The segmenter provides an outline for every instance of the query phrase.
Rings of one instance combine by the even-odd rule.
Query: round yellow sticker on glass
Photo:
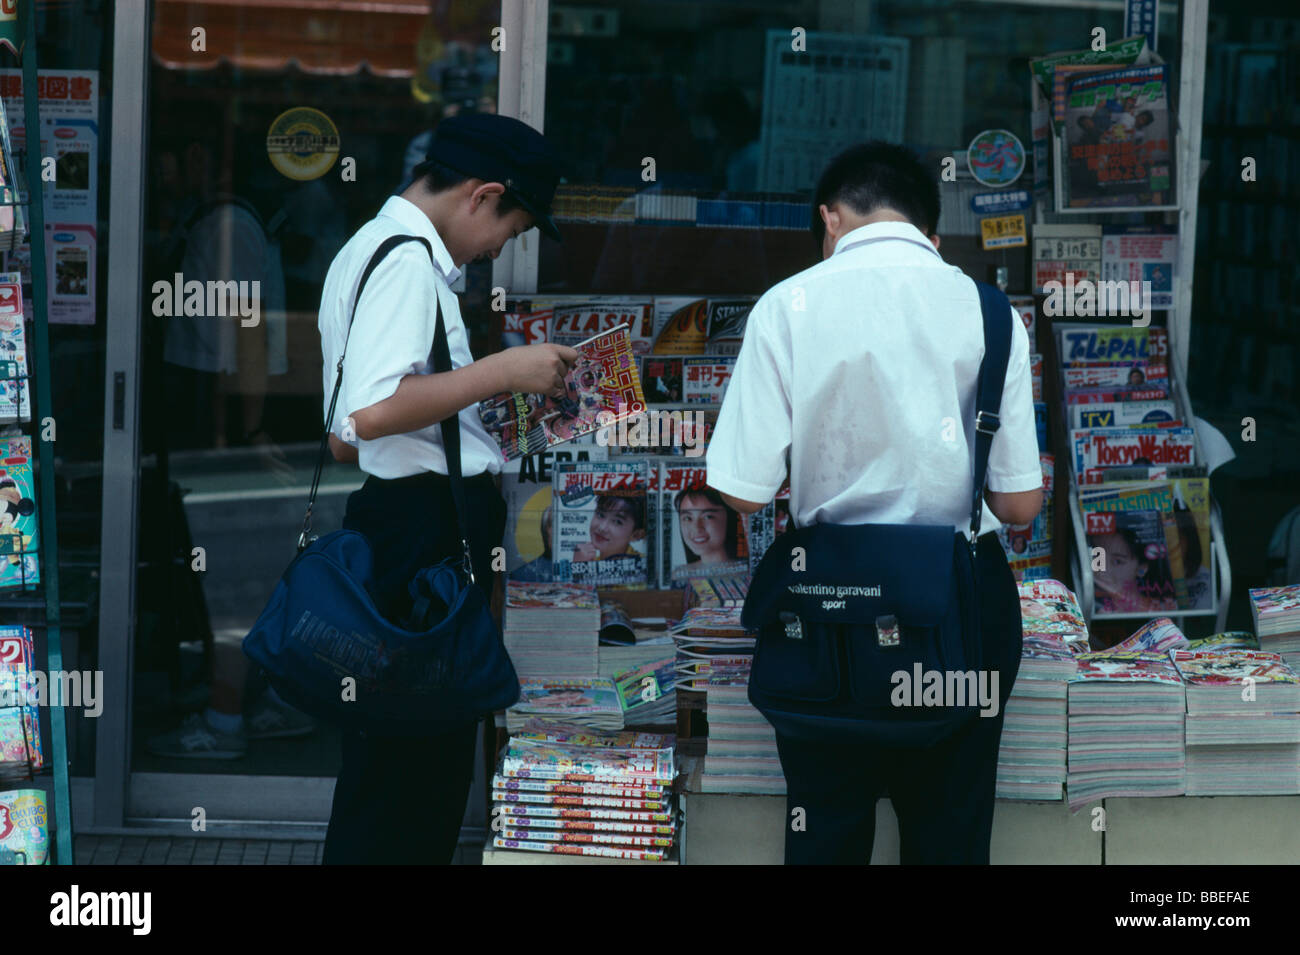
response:
[[[272,123],[267,134],[267,152],[272,165],[286,177],[300,181],[312,180],[325,174],[336,161],[339,149],[339,137],[337,127],[326,114],[310,107],[295,107],[282,113]]]

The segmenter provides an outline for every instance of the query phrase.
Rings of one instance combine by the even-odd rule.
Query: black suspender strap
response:
[[[981,306],[984,340],[984,355],[979,371],[976,399],[976,419],[971,520],[971,550],[975,552],[982,517],[983,499],[992,440],[1000,425],[999,412],[1009,358],[1012,329],[1011,307],[1006,295],[993,285],[976,281]]]

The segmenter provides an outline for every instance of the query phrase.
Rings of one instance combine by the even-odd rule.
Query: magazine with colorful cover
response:
[[[586,844],[649,847],[671,847],[673,839],[659,836],[647,836],[632,834],[625,831],[576,831],[539,828],[515,829],[503,827],[500,831],[504,839],[533,840],[566,844]]]
[[[1081,474],[1089,469],[1110,467],[1184,465],[1195,464],[1195,430],[1186,426],[1165,428],[1107,428],[1075,429],[1070,432],[1074,455],[1076,472]]]
[[[0,277],[0,424],[31,421],[31,410],[24,322],[24,315],[19,273],[2,273]]]
[[[31,458],[31,439],[24,436],[0,438],[0,590],[35,586],[40,580],[38,555],[39,539],[34,480]]]
[[[1053,77],[1057,67],[1065,65],[1105,65],[1124,66],[1134,64],[1140,65],[1150,62],[1151,56],[1145,36],[1136,35],[1131,37],[1111,41],[1099,50],[1094,47],[1080,50],[1055,52],[1030,60],[1029,67],[1044,97],[1051,96],[1053,91]]]
[[[1168,397],[1168,367],[1163,361],[1096,361],[1083,360],[1061,364],[1067,404],[1076,393],[1089,394],[1124,389],[1132,392],[1135,397],[1149,389],[1157,389],[1158,393],[1149,397]]]
[[[503,314],[502,347],[509,347],[542,343],[546,340],[552,318],[552,308],[535,306],[530,299],[513,299],[506,302],[506,310]]]
[[[636,722],[635,718],[642,709],[660,701],[674,689],[676,680],[676,658],[674,654],[632,669],[617,672],[611,677],[618,691],[626,722]]]
[[[1168,91],[1168,66],[1150,65],[1072,76],[1067,79],[1064,132],[1057,183],[1058,211],[1066,209],[1131,207],[1160,208],[1175,205],[1174,186],[1173,138]]]
[[[1110,427],[1130,427],[1159,424],[1166,427],[1184,424],[1177,417],[1177,410],[1172,400],[1121,400],[1112,402],[1074,403],[1070,405],[1070,426],[1075,429]]]
[[[628,329],[630,350],[635,355],[646,354],[650,349],[653,338],[653,304],[652,300],[636,301],[602,301],[595,299],[566,304],[555,302],[547,338],[550,342],[577,348],[594,337],[601,337],[614,329],[625,325]]]
[[[1252,633],[1245,631],[1225,631],[1212,636],[1189,641],[1185,649],[1192,652],[1235,649],[1244,650],[1260,650],[1259,640]]]
[[[598,593],[592,585],[561,582],[512,581],[506,582],[506,602],[507,614],[510,609],[571,609],[586,610],[599,609]]]
[[[1018,583],[1020,600],[1023,634],[1035,633],[1056,635],[1068,643],[1081,642],[1086,645],[1089,639],[1088,628],[1076,596],[1065,584],[1053,579],[1043,579]]]
[[[671,783],[676,775],[672,748],[655,749],[645,748],[587,747],[515,738],[510,739],[503,754],[500,772],[505,777],[530,777],[594,782],[605,780],[640,781],[664,784]],[[617,693],[610,681],[593,681],[608,684],[607,695],[618,708]]]
[[[651,404],[645,414],[630,418],[624,426],[611,432],[609,451],[612,456],[679,457],[702,461],[717,421],[719,407],[695,403]]]
[[[684,586],[685,581],[693,577],[718,577],[745,574],[750,570],[748,544],[745,532],[746,517],[732,509],[715,490],[707,486],[707,471],[702,458],[696,463],[662,462],[659,467],[659,509],[661,567],[660,587]]]
[[[1174,279],[1177,255],[1178,231],[1176,226],[1105,225],[1103,229],[1102,280],[1135,283],[1149,283],[1151,298],[1147,304],[1150,309],[1172,309],[1175,304],[1175,288]]]
[[[1099,651],[1091,653],[1080,654],[1075,657],[1078,669],[1076,674],[1068,682],[1149,682],[1173,685],[1182,685],[1181,677],[1166,653],[1140,652]]]
[[[1258,683],[1300,684],[1300,679],[1280,654],[1258,651],[1236,650],[1190,651],[1181,649],[1171,651],[1172,661],[1188,686],[1242,687],[1247,677]]]
[[[734,369],[737,356],[720,355],[716,356],[688,356],[683,359],[683,400],[687,403],[721,404]]]
[[[622,459],[608,462],[573,462],[556,466],[553,482],[553,527],[554,579],[562,581],[640,587],[647,585],[653,554],[650,531],[648,466],[644,461]]]
[[[1040,467],[1043,479],[1044,505],[1032,523],[1024,525],[1003,525],[998,528],[997,534],[1009,561],[1028,560],[1045,557],[1051,558],[1052,540],[1055,460],[1053,454],[1039,453]]]
[[[0,777],[13,774],[25,776],[44,767],[44,757],[39,725],[38,700],[34,678],[35,651],[30,629],[20,626],[0,626]]]
[[[1170,397],[1168,388],[1162,385],[1138,387],[1099,387],[1077,388],[1066,393],[1066,401],[1072,412],[1075,405],[1103,405],[1126,402],[1142,402],[1166,400]]]
[[[601,857],[639,861],[663,861],[667,856],[667,850],[597,845],[574,845],[562,843],[552,843],[541,841],[497,835],[492,839],[495,848],[572,855]]]
[[[638,356],[640,377],[644,396],[648,404],[675,404],[683,402],[683,356],[674,356],[649,354]]]
[[[746,528],[749,554],[750,574],[754,573],[767,550],[779,535],[783,533],[790,525],[790,486],[788,476],[778,490],[775,499],[750,515]]]
[[[1148,622],[1141,627],[1129,637],[1109,649],[1118,652],[1165,652],[1186,647],[1188,643],[1187,638],[1171,618],[1161,617]]]
[[[507,811],[498,814],[504,829],[524,830],[535,829],[577,832],[625,833],[631,836],[667,837],[671,845],[671,838],[676,832],[676,826],[668,823],[645,823],[628,820],[585,820],[542,817],[514,814]],[[616,844],[625,840],[609,839]]]
[[[480,403],[479,414],[485,428],[501,450],[502,460],[507,461],[579,438],[645,411],[646,406],[626,327],[620,326],[574,346],[581,354],[565,376],[566,394],[563,399],[541,394],[501,393]]]
[[[1189,609],[1188,589],[1184,571],[1183,554],[1174,507],[1173,487],[1167,481],[1139,485],[1106,485],[1085,487],[1080,490],[1078,499],[1081,512],[1086,516],[1096,513],[1124,511],[1150,511],[1158,514],[1164,533],[1164,540],[1178,608]]]
[[[655,337],[650,353],[658,355],[701,355],[705,353],[708,339],[708,299],[676,296],[665,296],[655,299]]]
[[[589,748],[636,749],[659,749],[672,748],[677,740],[673,734],[632,730],[598,733],[579,727],[566,727],[559,724],[550,723],[543,725],[527,724],[520,730],[512,734],[513,739],[530,743],[549,743]]]
[[[498,788],[493,790],[492,797],[494,801],[512,806],[532,806],[555,809],[598,809],[628,812],[667,812],[671,804],[667,796],[640,799],[582,794],[578,795],[521,790],[507,790]],[[610,777],[593,777],[592,781],[618,781]],[[562,778],[568,779],[577,778],[581,774],[569,773]]]
[[[651,811],[554,806],[512,803],[502,805],[501,809],[513,816],[520,817],[579,821],[588,820],[604,820],[623,821],[635,824],[672,824],[675,820],[674,814],[667,809]]]
[[[574,461],[607,460],[609,449],[597,442],[595,434],[589,434],[565,446],[524,456],[504,464],[501,474],[501,492],[508,508],[503,542],[506,554],[506,574],[509,579],[525,581],[552,581],[553,548],[552,472],[556,464]]]
[[[1094,577],[1094,613],[1152,613],[1178,610],[1174,573],[1170,565],[1169,551],[1162,514],[1158,511],[1135,510],[1129,511],[1085,513],[1084,518]]]
[[[1095,500],[1094,494],[1119,489],[1141,493],[1148,487],[1167,488],[1170,496],[1167,520],[1172,521],[1172,530],[1167,529],[1172,565],[1180,574],[1183,584],[1179,592],[1180,609],[1201,610],[1212,608],[1214,599],[1212,571],[1209,510],[1210,486],[1208,477],[1173,477],[1163,476],[1154,483],[1146,479],[1139,481],[1109,481],[1099,484],[1084,483],[1080,491],[1080,502]]]
[[[1166,330],[1158,327],[1102,326],[1086,326],[1062,324],[1059,334],[1059,357],[1064,367],[1070,367],[1069,362],[1146,362],[1163,364],[1167,362],[1168,346]]]
[[[711,355],[738,355],[742,342],[747,319],[757,299],[753,297],[708,299],[708,337],[706,345],[706,352]]]
[[[590,795],[653,800],[666,798],[667,790],[662,786],[609,784],[605,783],[573,782],[560,780],[507,777],[497,774],[492,778],[492,786],[494,790],[546,792],[569,795]]]
[[[618,693],[611,680],[597,678],[587,679],[527,682],[521,684],[519,700],[508,710],[518,716],[535,715],[577,719],[619,714],[621,726],[621,710]],[[521,745],[533,743],[515,736],[513,740]]]

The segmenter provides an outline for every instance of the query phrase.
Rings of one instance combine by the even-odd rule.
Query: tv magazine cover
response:
[[[1178,609],[1175,587],[1175,576],[1171,566],[1165,528],[1161,513],[1155,510],[1108,511],[1085,514],[1087,540],[1093,559],[1095,587],[1095,611],[1103,613],[1152,613]]]
[[[544,394],[502,393],[480,402],[479,413],[485,428],[500,449],[504,462],[568,442],[645,411],[646,405],[627,327],[622,325],[575,345],[580,355],[565,377],[566,395],[560,399]]]
[[[707,470],[702,460],[697,463],[660,463],[659,502],[661,539],[660,587],[683,586],[688,579],[696,577],[717,577],[749,573],[749,553],[745,517],[726,504],[716,490],[706,486]]]
[[[648,507],[649,477],[646,461],[566,462],[555,467],[553,481],[553,525],[554,579],[607,586],[647,586],[652,555]]]

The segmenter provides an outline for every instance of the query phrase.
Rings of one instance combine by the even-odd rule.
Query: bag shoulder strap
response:
[[[1012,330],[1011,306],[1005,294],[994,286],[981,282],[975,282],[979,295],[983,323],[984,353],[979,372],[976,396],[976,423],[971,520],[971,549],[976,549],[983,509],[983,496],[992,441],[1000,425],[999,412],[1009,359]]]
[[[349,314],[343,347],[336,365],[336,376],[319,448],[302,529],[296,547],[300,553],[310,542],[311,522],[314,505],[328,449],[328,440],[340,393],[344,361],[357,306],[369,278],[383,259],[396,247],[409,241],[418,241],[424,244],[432,262],[432,246],[426,238],[412,235],[393,235],[384,240],[375,251],[363,271]],[[437,332],[445,339],[439,302]],[[457,448],[459,443],[457,434]]]

